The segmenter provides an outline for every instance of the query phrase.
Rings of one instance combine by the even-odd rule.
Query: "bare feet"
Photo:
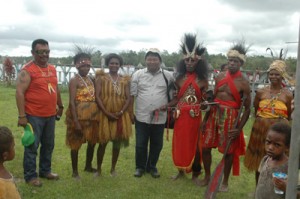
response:
[[[184,172],[183,171],[179,171],[177,175],[171,177],[172,180],[176,180],[185,176]]]
[[[97,169],[90,167],[85,167],[84,171],[88,172],[93,173],[97,172]]]
[[[97,170],[94,174],[94,177],[98,177],[101,176],[101,169]]]
[[[75,180],[80,180],[80,177],[78,173],[73,173],[72,176]]]
[[[199,181],[199,186],[203,187],[208,185],[210,180],[210,178],[205,178]]]
[[[218,191],[221,192],[228,192],[228,185],[222,184],[221,185]]]
[[[114,170],[110,172],[110,176],[113,177],[117,176],[117,172]]]
[[[196,186],[200,186],[200,181],[196,176],[195,178],[193,175],[192,180]]]

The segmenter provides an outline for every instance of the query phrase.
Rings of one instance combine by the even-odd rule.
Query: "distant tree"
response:
[[[289,57],[290,58],[288,58],[285,60],[288,67],[287,68],[288,73],[295,73],[296,71],[297,63],[297,59]]]
[[[91,59],[94,66],[98,68],[99,67],[101,66],[102,52],[100,50],[96,50],[93,54],[92,52],[92,59]]]
[[[123,58],[124,65],[136,65],[134,66],[138,65],[139,61],[139,57],[137,53],[137,52],[131,50],[127,51],[123,51],[118,54]]]
[[[244,67],[243,65],[243,69],[249,70],[251,71],[255,71],[257,69],[261,71],[266,71],[271,63],[273,59],[268,57],[260,56],[250,56],[249,58],[248,56],[245,65]]]
[[[257,68],[260,71],[266,71],[273,60],[273,57],[266,57],[259,55],[248,56],[246,62],[242,69],[251,72],[251,71],[255,72]],[[129,65],[133,65],[139,68],[145,67],[145,56],[147,49],[142,49],[138,52],[131,50],[123,51],[119,53],[124,60],[124,64]],[[92,56],[92,62],[95,67],[101,66],[101,60],[105,57],[100,50],[95,50],[95,48],[85,45],[75,45],[74,49],[74,53],[82,50],[90,52]],[[182,57],[182,52],[172,52],[171,54],[166,50],[162,50],[161,54],[165,67],[172,69],[178,62]],[[222,64],[227,62],[227,58],[225,54],[211,54],[207,53],[205,56],[207,60],[211,65],[213,69],[219,69]],[[58,64],[64,65],[68,65],[73,64],[73,56],[63,57],[58,58],[56,57],[50,57],[49,62],[55,65]],[[19,57],[10,57],[11,60],[14,60],[14,65],[19,66],[15,69],[18,70],[20,65],[23,65],[33,58],[30,56],[27,57],[21,56]],[[288,66],[287,70],[290,75],[296,71],[297,59],[290,57],[285,60]]]
[[[181,55],[178,53],[174,52],[171,54],[167,53],[169,52],[165,50],[165,51],[162,52],[162,58],[165,65],[165,67],[172,69],[177,67],[176,66],[178,62],[181,58]]]
[[[54,64],[55,63],[62,65],[68,65],[73,64],[73,57],[71,56],[67,56],[69,57],[54,58],[50,58],[50,60],[54,59],[53,60],[55,61],[52,62],[51,60],[50,62]]]
[[[225,63],[227,63],[227,57],[224,55],[220,53],[221,54],[207,54],[206,57],[207,61],[211,64],[212,68],[215,69],[219,70],[221,65]]]
[[[13,62],[10,58],[6,57],[3,63],[3,69],[4,75],[4,79],[8,87],[9,86],[10,86],[12,81],[15,77],[15,71],[16,73],[14,66],[13,67]]]

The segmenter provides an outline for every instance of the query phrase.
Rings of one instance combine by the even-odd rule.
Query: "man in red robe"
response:
[[[179,63],[177,70],[176,85],[178,91],[174,99],[167,105],[171,106],[176,104],[176,117],[173,136],[172,147],[172,153],[174,165],[178,168],[179,172],[178,175],[174,176],[174,179],[184,175],[185,172],[193,172],[193,176],[192,178],[197,184],[197,178],[201,170],[200,142],[201,144],[199,128],[202,120],[201,113],[201,105],[208,87],[207,75],[208,71],[208,65],[204,57],[205,49],[198,44],[196,40],[196,35],[190,34],[185,34],[181,47],[184,57]]]

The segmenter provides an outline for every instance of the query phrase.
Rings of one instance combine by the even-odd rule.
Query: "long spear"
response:
[[[229,139],[226,145],[226,147],[223,155],[221,160],[217,166],[216,167],[212,175],[206,190],[205,195],[205,199],[213,199],[215,198],[221,183],[221,181],[223,177],[224,172],[225,156],[226,156],[232,140],[230,139]],[[244,95],[242,99],[242,103],[239,110],[234,124],[234,128],[237,128],[238,124],[243,108],[245,101],[247,97]]]
[[[288,170],[288,181],[286,195],[286,199],[296,198],[297,192],[298,175],[299,171],[298,172],[299,164],[300,140],[299,130],[300,128],[300,124],[299,120],[300,116],[300,81],[300,47],[299,43],[300,39],[300,24],[299,22],[298,43],[297,63],[296,74],[296,85],[295,90],[294,105],[295,107],[293,115],[292,129],[291,142],[289,155]]]

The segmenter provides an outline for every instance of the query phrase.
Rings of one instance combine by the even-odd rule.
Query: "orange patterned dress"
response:
[[[95,101],[95,91],[94,84],[90,77],[80,77],[78,74],[73,78],[77,78],[79,82],[79,85],[76,91],[75,104],[77,117],[82,129],[82,135],[75,134],[75,128],[71,112],[69,106],[66,112],[66,120],[65,122],[67,126],[66,141],[66,145],[73,149],[79,149],[83,143],[88,142],[94,143],[93,144],[98,142],[99,120],[99,110]]]
[[[265,150],[265,145],[264,145],[267,133],[270,126],[275,123],[280,122],[284,122],[289,124],[287,107],[284,102],[278,100],[268,99],[264,99],[259,102],[259,105],[255,120],[252,129],[250,138],[245,157],[244,164],[246,168],[250,171],[258,171],[259,165],[263,157],[266,155]]]

